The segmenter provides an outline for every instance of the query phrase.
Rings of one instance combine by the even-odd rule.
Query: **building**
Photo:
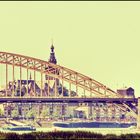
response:
[[[124,97],[125,99],[125,97],[128,98],[135,98],[134,89],[131,87],[127,88],[126,86],[125,88],[119,89],[117,89],[117,93],[118,93]]]
[[[52,76],[46,75],[45,76],[46,81],[45,84],[45,89],[44,89],[46,94],[48,94],[49,96],[53,96],[56,94],[54,93],[59,93],[58,89],[60,85],[59,83],[59,79],[51,77]],[[54,47],[52,43],[51,48],[51,50],[50,57],[48,61],[49,62],[53,64],[57,64],[57,61],[55,56]],[[56,74],[59,74],[59,71],[58,71],[53,68],[49,66],[50,67],[46,67],[45,70],[49,70],[50,71],[49,69],[51,69],[52,73],[54,74],[58,73]]]

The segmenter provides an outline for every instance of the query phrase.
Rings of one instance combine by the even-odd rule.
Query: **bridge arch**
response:
[[[37,71],[41,73],[43,73],[54,78],[60,79],[64,81],[68,82],[74,85],[90,92],[96,95],[98,96],[96,97],[113,97],[118,98],[116,97],[121,97],[119,94],[114,91],[103,84],[89,77],[72,70],[65,67],[63,67],[59,65],[53,64],[49,62],[42,60],[30,57],[17,54],[4,52],[0,52],[0,63],[8,65],[12,65],[14,68],[15,66],[24,68]]]
[[[22,68],[26,68],[25,69],[37,71],[41,73],[41,74],[45,74],[51,77],[58,79],[60,79],[76,86],[88,91],[96,96],[96,97],[101,98],[118,98],[123,97],[108,87],[101,83],[89,77],[75,71],[62,66],[58,65],[42,60],[30,57],[12,53],[4,52],[0,52],[0,62],[1,64],[5,64],[7,69],[8,64],[9,65],[12,65],[14,69],[15,66]],[[124,103],[123,104],[124,107],[129,109],[133,114],[135,114],[131,108]]]

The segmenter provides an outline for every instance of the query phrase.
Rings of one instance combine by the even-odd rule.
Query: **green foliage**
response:
[[[44,108],[43,109],[41,113],[41,115],[44,119],[48,114],[48,110]]]
[[[15,140],[20,139],[20,135],[19,135],[15,133],[6,133],[5,138],[7,140]]]
[[[36,132],[20,134],[14,133],[4,133],[0,132],[0,139],[7,139],[12,140],[17,139],[22,140],[26,139],[33,140],[43,140],[41,139],[47,140],[45,139],[50,140],[54,139],[69,140],[75,140],[75,139],[79,140],[92,139],[92,140],[96,139],[113,140],[120,139],[118,140],[122,139],[120,140],[126,140],[131,139],[129,140],[136,139],[140,139],[140,134],[127,134],[125,135],[123,134],[119,136],[113,135],[115,134],[110,134],[104,135],[96,133],[83,131],[73,131],[75,132],[69,131],[54,131],[50,132]]]
[[[25,115],[26,118],[36,118],[37,116],[37,111],[36,110],[31,108]]]
[[[11,116],[14,118],[19,116],[19,114],[18,109],[13,109],[15,110],[12,110]]]
[[[130,139],[140,139],[140,134],[125,134],[127,135],[122,134],[120,137],[120,138],[125,140]]]
[[[1,108],[0,110],[0,116],[3,116],[4,114],[4,112]]]

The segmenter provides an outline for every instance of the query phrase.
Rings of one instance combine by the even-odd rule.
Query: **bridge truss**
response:
[[[6,77],[5,83],[6,87],[5,88],[5,95],[0,98],[19,98],[19,100],[23,100],[21,99],[23,98],[21,94],[22,90],[21,86],[22,78],[22,72],[23,68],[26,69],[26,74],[27,86],[28,88],[29,84],[29,70],[32,70],[34,74],[34,87],[33,92],[36,93],[36,85],[35,87],[36,79],[36,72],[40,72],[40,86],[41,90],[40,91],[40,95],[34,94],[34,98],[60,98],[59,94],[58,93],[56,81],[61,80],[61,90],[62,94],[61,99],[62,97],[65,101],[64,90],[64,82],[67,82],[69,85],[68,94],[67,98],[73,98],[72,92],[72,88],[73,84],[75,86],[76,94],[75,96],[77,99],[82,97],[80,97],[80,93],[79,88],[83,90],[84,97],[85,99],[90,98],[114,98],[114,99],[118,98],[123,98],[122,96],[103,84],[89,77],[77,72],[59,65],[53,64],[46,61],[30,57],[17,54],[10,53],[4,52],[0,52],[0,63],[5,65],[5,79]],[[14,97],[14,93],[9,97],[8,92],[8,67],[12,65],[12,86],[14,90],[14,80],[16,74],[15,71],[15,67],[19,67],[20,79],[19,77],[20,84],[19,88],[20,92],[18,93],[20,93],[19,97],[15,96]],[[52,79],[55,81],[54,90],[54,95],[50,97],[51,93],[50,88],[46,89],[48,94],[44,94],[43,86],[44,84],[43,80],[44,74],[47,78],[46,82],[49,87]],[[125,107],[129,110],[134,117],[137,117],[136,113],[137,112],[133,110],[124,102],[120,105],[114,104],[117,106],[121,108]],[[87,97],[86,92],[87,90],[89,94]],[[28,98],[32,98],[31,96],[27,96]],[[27,94],[29,89],[27,88],[27,92]],[[15,91],[13,90],[11,91],[13,92]]]

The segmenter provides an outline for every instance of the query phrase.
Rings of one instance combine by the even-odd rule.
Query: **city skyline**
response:
[[[139,69],[140,71],[139,62],[140,57],[139,54],[139,33],[140,29],[139,25],[140,3],[136,2],[65,2],[7,2],[1,2],[0,7],[0,16],[1,20],[0,27],[1,33],[0,31],[1,42],[0,40],[1,51],[15,53],[33,57],[48,61],[50,53],[50,49],[52,42],[52,37],[55,49],[56,57],[59,65],[75,70],[96,80],[115,90],[124,86],[135,88],[135,94],[138,98],[140,90]]]

